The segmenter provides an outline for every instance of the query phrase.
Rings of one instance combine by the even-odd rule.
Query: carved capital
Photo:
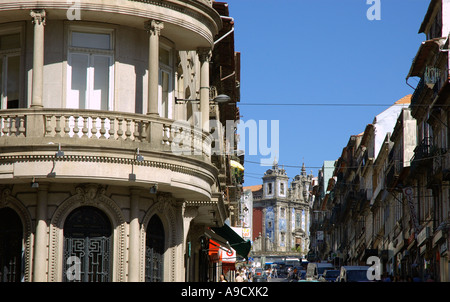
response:
[[[164,27],[164,23],[161,21],[153,20],[151,20],[144,23],[144,27],[150,34],[155,35],[160,35],[161,31]]]
[[[42,25],[40,24],[45,25],[46,15],[46,14],[45,10],[41,9],[36,9],[38,10],[31,10],[30,15],[32,18],[32,22],[35,24]]]
[[[211,59],[212,54],[211,53],[211,49],[209,48],[198,48],[197,50],[197,54],[198,52],[200,62],[209,62]]]

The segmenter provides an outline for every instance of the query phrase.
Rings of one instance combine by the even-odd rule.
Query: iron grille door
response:
[[[147,227],[146,240],[146,248],[145,271],[145,282],[163,282],[164,243],[165,239],[164,234],[164,228],[161,221],[155,214],[150,221]]]
[[[103,237],[65,238],[64,277],[64,281],[93,282],[106,282],[110,281],[110,245],[111,241],[110,237],[101,236]],[[79,273],[75,271],[79,269]]]
[[[0,282],[20,282],[22,277],[22,243],[23,235],[22,224],[20,218],[15,212],[15,211],[9,208],[0,209]]]
[[[63,280],[66,281],[93,282],[110,281],[111,250],[112,234],[110,221],[106,215],[100,210],[94,207],[89,206],[85,206],[75,209],[67,218],[64,225],[64,257]]]
[[[147,246],[146,249],[146,254],[145,277],[145,281],[148,282],[162,282],[163,280],[162,274],[163,270],[163,256],[159,253],[153,248]]]

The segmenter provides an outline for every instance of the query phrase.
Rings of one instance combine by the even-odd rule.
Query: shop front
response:
[[[220,280],[220,275],[223,274],[228,281],[233,281],[235,276],[236,264],[240,260],[247,260],[251,249],[251,242],[242,238],[238,233],[242,233],[242,228],[233,228],[225,224],[221,227],[214,227],[209,229],[204,233],[209,240],[208,255],[209,260],[208,279],[209,281],[216,282]]]
[[[444,227],[436,231],[432,239],[432,250],[435,260],[435,266],[436,276],[435,274],[436,281],[445,282],[449,281],[449,269],[448,246],[448,240],[446,237],[448,231]]]

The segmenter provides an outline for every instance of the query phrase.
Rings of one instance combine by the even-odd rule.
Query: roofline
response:
[[[424,33],[426,27],[430,19],[436,5],[440,0],[431,0],[431,1],[428,7],[427,12],[422,22],[418,33]]]

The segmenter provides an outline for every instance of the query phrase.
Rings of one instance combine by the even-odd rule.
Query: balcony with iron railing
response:
[[[431,154],[432,148],[432,137],[425,137],[421,142],[414,150],[414,155],[412,159],[411,160],[411,171],[417,171],[424,167],[430,167],[432,152]]]
[[[419,82],[415,89],[411,98],[411,107],[412,107],[418,104],[420,100],[420,98],[422,94],[426,88],[425,82],[423,77],[422,77]]]
[[[385,183],[387,188],[392,190],[395,186],[398,179],[403,168],[403,161],[398,159],[392,159],[389,163],[388,167],[386,170],[386,178]]]
[[[431,153],[433,161],[433,166],[432,175],[436,176],[442,173],[447,169],[449,168],[449,154],[445,148],[441,148],[434,146],[431,151]]]

